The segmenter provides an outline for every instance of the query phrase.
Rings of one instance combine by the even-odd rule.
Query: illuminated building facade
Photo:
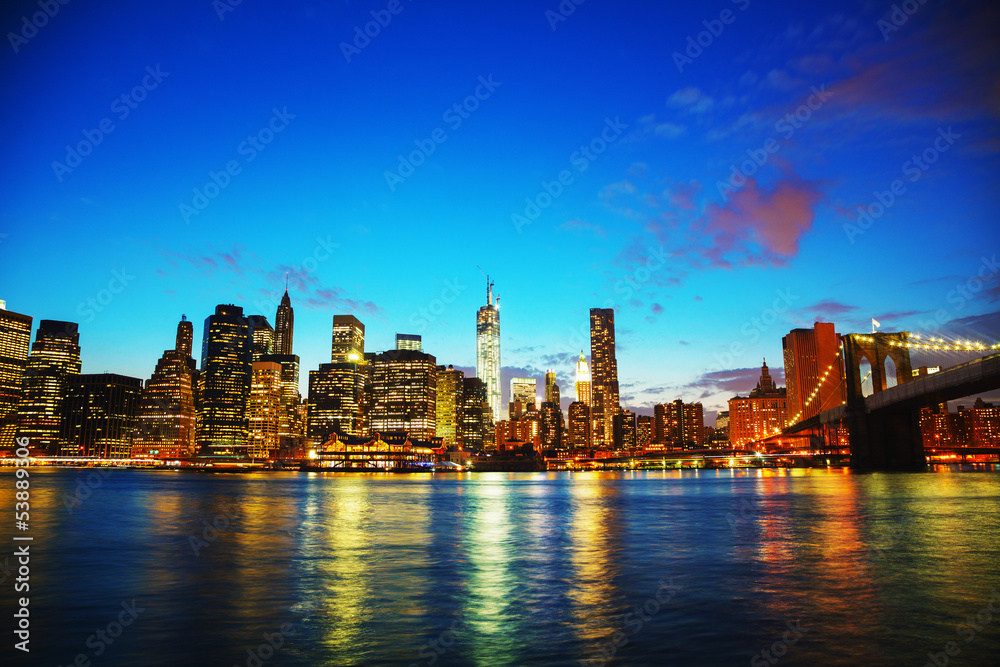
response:
[[[80,373],[81,368],[78,326],[76,323],[41,319],[23,377],[21,398],[18,409],[18,426],[17,437],[29,439],[29,449],[56,454],[59,450],[67,382]]]
[[[60,455],[114,459],[130,458],[131,444],[136,422],[137,409],[143,386],[142,379],[108,373],[96,374],[78,374],[68,378],[64,406]]]
[[[252,358],[253,362],[260,361],[263,356],[274,354],[276,345],[275,336],[275,332],[268,321],[266,316],[260,315],[251,315],[247,318],[252,328],[253,344],[253,351]]]
[[[591,374],[587,363],[585,355],[582,350],[576,368],[576,381],[575,385],[576,393],[576,400],[585,404],[589,407],[591,406]]]
[[[990,403],[985,403],[980,396],[970,410],[960,405],[956,412],[949,412],[947,402],[928,408],[921,408],[920,413],[920,425],[924,447],[931,449],[938,447],[1000,447],[1000,408]]]
[[[310,371],[309,378],[308,418],[307,435],[317,446],[325,443],[333,433],[344,435],[363,435],[363,416],[364,366],[353,363],[321,364],[317,371]]]
[[[354,315],[334,315],[332,327],[331,363],[360,363],[364,358],[365,326]]]
[[[614,310],[609,308],[591,308],[590,313],[591,355],[592,367],[592,414],[594,425],[592,436],[595,446],[607,446],[613,444],[613,416],[619,412],[619,387],[616,355]]]
[[[545,401],[558,404],[560,400],[559,391],[555,370],[550,369],[546,371],[545,380]]]
[[[508,413],[509,419],[519,420],[528,410],[535,408],[537,398],[536,393],[537,380],[528,378],[511,378],[510,383],[510,400],[508,408]]]
[[[561,410],[557,403],[546,401],[542,403],[540,411],[541,415],[541,437],[543,450],[557,450],[562,448],[562,438],[563,422]]]
[[[275,330],[275,335],[274,354],[283,355],[293,355],[294,310],[291,305],[287,287],[276,311],[274,332]]]
[[[22,386],[30,348],[32,317],[11,311],[6,310],[6,302],[0,300],[0,448],[9,448],[14,446],[17,429],[17,412],[22,393]]]
[[[279,432],[279,424],[282,411],[282,368],[279,363],[264,361],[252,362],[251,386],[248,404],[248,453],[251,458],[264,459],[277,451],[280,445]]]
[[[247,452],[248,426],[247,410],[251,383],[253,340],[249,320],[243,316],[243,308],[232,305],[218,305],[214,314],[206,318],[204,328],[199,389],[200,400],[196,436],[201,455],[243,455]]]
[[[305,435],[305,422],[299,413],[299,408],[301,401],[299,386],[300,361],[298,356],[293,354],[274,354],[261,357],[261,361],[280,364],[281,370],[280,384],[281,388],[281,409],[279,413],[279,439],[281,448],[294,449]]]
[[[192,356],[193,324],[183,316],[178,324],[174,349],[164,351],[151,377],[146,381],[137,410],[137,422],[132,444],[132,458],[175,458],[192,456],[195,452],[195,439],[196,419],[195,396],[198,372]]]
[[[404,334],[396,333],[395,339],[396,343],[396,349],[401,350],[422,351],[422,338],[420,335],[410,334]]]
[[[520,421],[502,420],[496,424],[496,447],[498,451],[519,450],[528,447],[536,451],[540,451],[542,446],[540,435],[530,421]]]
[[[413,438],[425,440],[435,437],[436,425],[437,364],[434,356],[411,350],[397,350],[373,356],[371,363],[371,403],[368,410],[371,432],[407,432]]]
[[[485,383],[478,377],[464,378],[463,382],[462,407],[460,417],[460,436],[464,449],[475,451],[483,450],[489,440],[489,425],[491,421],[491,412],[487,398],[487,391]]]
[[[436,435],[442,438],[445,446],[460,445],[460,427],[464,380],[464,373],[450,365],[446,368],[442,366],[438,367],[437,382],[436,411]]]
[[[761,377],[755,389],[746,397],[737,396],[728,401],[729,413],[729,441],[732,446],[741,447],[775,433],[779,432],[786,427],[787,413],[786,392],[784,387],[777,387],[771,378],[765,361],[762,366]]]
[[[636,420],[636,446],[639,448],[647,448],[653,439],[653,417],[648,415],[637,415]]]
[[[794,329],[782,339],[782,345],[789,418],[797,417],[796,422],[811,418],[823,410],[839,406],[845,399],[845,389],[843,385],[841,367],[843,361],[839,358],[840,336],[835,332],[834,323],[815,322],[813,329]],[[821,382],[821,378],[831,365],[834,370]],[[818,387],[818,393],[810,402],[810,396]]]
[[[569,446],[576,448],[586,448],[590,446],[590,430],[591,426],[590,411],[590,407],[585,403],[581,401],[575,401],[569,405],[568,422],[568,428]]]
[[[482,379],[487,389],[487,401],[489,405],[492,421],[499,421],[501,417],[501,388],[500,384],[501,364],[499,298],[494,305],[492,290],[493,285],[487,276],[487,304],[479,309],[477,316],[477,376]]]
[[[613,427],[613,441],[615,449],[620,450],[628,450],[636,448],[636,414],[627,410],[621,410],[612,417]]]

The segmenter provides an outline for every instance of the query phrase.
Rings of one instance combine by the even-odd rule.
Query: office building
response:
[[[612,417],[613,427],[613,441],[615,450],[630,450],[636,448],[636,417],[635,413],[627,410],[621,410]]]
[[[360,363],[364,358],[365,326],[354,315],[334,315],[332,329],[331,363]]]
[[[30,349],[32,317],[7,310],[5,301],[0,300],[0,449],[14,448],[17,429],[17,412],[22,394],[22,386]]]
[[[318,445],[325,443],[332,434],[358,436],[363,435],[363,394],[365,383],[365,373],[364,366],[356,363],[321,364],[317,371],[310,371],[309,378],[308,420],[307,434],[309,439]]]
[[[371,432],[406,432],[414,439],[429,440],[436,436],[436,412],[437,366],[435,356],[411,350],[396,350],[373,356],[371,363],[371,400],[369,417]]]
[[[501,365],[499,298],[494,305],[493,292],[493,284],[487,276],[487,304],[479,309],[477,316],[477,376],[482,379],[487,389],[487,401],[490,407],[490,416],[493,423],[501,419],[501,389],[500,385]]]
[[[200,401],[197,426],[197,442],[201,455],[213,455],[241,456],[247,454],[248,424],[247,410],[251,384],[253,340],[249,320],[243,316],[243,308],[229,304],[216,306],[215,314],[206,318],[204,328],[199,389]]]
[[[252,358],[253,362],[259,362],[263,356],[274,354],[276,345],[275,332],[268,321],[266,316],[260,315],[251,315],[247,318],[252,328],[253,346],[253,354]]]
[[[653,417],[648,415],[636,415],[636,447],[641,448],[647,448],[653,440]]]
[[[786,391],[784,387],[777,387],[771,377],[765,360],[762,366],[760,379],[755,389],[751,391],[748,397],[736,396],[728,401],[729,413],[729,442],[734,447],[739,448],[779,432],[786,427],[787,414]]]
[[[294,313],[286,285],[286,289],[278,307],[276,312],[274,329],[275,335],[274,354],[283,355],[293,355],[293,349]]]
[[[446,368],[442,366],[438,367],[437,380],[436,413],[436,436],[442,438],[445,446],[460,445],[460,427],[464,380],[464,373],[450,365]]]
[[[137,409],[143,386],[142,379],[109,373],[95,374],[77,374],[68,377],[66,387],[60,449],[59,454],[65,456],[111,459],[130,459],[132,439],[136,423]]]
[[[486,445],[489,440],[489,425],[492,420],[490,407],[487,398],[487,391],[485,383],[479,377],[467,378],[463,379],[463,392],[462,407],[460,417],[460,436],[464,450],[481,451]]]
[[[811,418],[823,410],[839,406],[845,399],[845,390],[842,380],[842,360],[839,356],[840,336],[835,332],[834,323],[815,322],[812,329],[794,329],[782,338],[782,345],[787,398],[788,417],[796,422]],[[824,373],[832,367],[832,371],[821,381]],[[818,388],[818,392],[814,398],[809,398]]]
[[[576,393],[576,400],[585,404],[589,407],[591,406],[591,374],[587,363],[585,355],[582,350],[576,368],[576,381],[575,385]]]
[[[422,338],[420,335],[410,334],[404,334],[396,333],[395,339],[396,343],[396,349],[399,350],[422,351]]]
[[[590,413],[590,407],[585,403],[581,401],[575,401],[569,405],[568,422],[568,428],[569,446],[576,448],[586,448],[590,446],[590,430],[591,426]]]
[[[595,446],[607,446],[613,443],[613,416],[619,412],[619,387],[616,355],[614,310],[609,308],[591,308],[590,313],[590,321],[592,376],[592,415],[594,423],[592,438]]]
[[[23,379],[21,399],[19,404],[17,438],[29,438],[29,447],[32,451],[58,453],[64,412],[63,407],[67,389],[67,382],[81,371],[78,325],[71,322],[48,320],[40,320]]]
[[[174,349],[165,351],[159,360],[151,377],[147,380],[139,401],[135,431],[132,444],[132,458],[177,458],[193,456],[195,451],[197,368],[192,356],[193,324],[183,315],[182,320],[178,323]]]

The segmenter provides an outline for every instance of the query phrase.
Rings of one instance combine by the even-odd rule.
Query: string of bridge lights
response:
[[[842,343],[836,354],[834,360],[820,377],[816,386],[801,407],[800,411],[786,422],[789,424],[796,424],[801,416],[811,403],[819,394],[821,388],[829,375],[835,367],[843,349]],[[773,435],[780,433],[782,429],[778,427],[770,434]]]
[[[910,337],[917,341],[899,341],[895,340],[881,341],[895,347],[926,350],[949,351],[977,351],[1000,350],[1000,343],[989,343],[967,340],[949,340],[939,337],[923,336],[917,333],[911,333]],[[854,337],[864,342],[878,342],[873,336],[855,334]]]

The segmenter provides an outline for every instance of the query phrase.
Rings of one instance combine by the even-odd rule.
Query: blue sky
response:
[[[476,309],[486,301],[479,265],[493,276],[500,299],[504,378],[557,368],[567,403],[575,359],[586,343],[589,307],[616,307],[623,402],[642,412],[672,399],[702,400],[710,412],[754,385],[762,356],[781,378],[780,337],[793,327],[833,320],[840,332],[866,331],[873,316],[884,328],[996,340],[998,331],[997,214],[999,8],[986,3],[928,1],[911,15],[893,14],[892,3],[714,2],[585,2],[557,21],[558,3],[244,2],[226,11],[207,1],[174,3],[68,3],[34,32],[23,21],[40,10],[36,3],[9,3],[3,14],[4,143],[10,167],[0,186],[0,295],[15,312],[80,322],[84,372],[110,371],[148,378],[182,313],[195,321],[197,350],[203,321],[218,303],[235,303],[272,320],[288,272],[303,374],[328,360],[331,315],[351,312],[366,323],[369,350],[392,348],[395,332],[419,333],[440,363],[474,367]],[[355,35],[377,17],[385,23],[365,42]],[[880,215],[858,220],[859,206]]]

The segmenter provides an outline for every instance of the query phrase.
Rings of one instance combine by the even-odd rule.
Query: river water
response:
[[[227,474],[126,470],[31,469],[31,529],[15,532],[12,517],[3,522],[5,543],[15,534],[30,537],[30,656],[13,650],[13,571],[3,573],[4,656],[15,656],[11,664],[80,665],[589,665],[925,665],[933,654],[953,665],[1000,665],[1000,470],[953,467],[925,473],[858,474],[842,469],[409,475],[282,473]],[[13,514],[13,474],[0,472],[0,502]]]

